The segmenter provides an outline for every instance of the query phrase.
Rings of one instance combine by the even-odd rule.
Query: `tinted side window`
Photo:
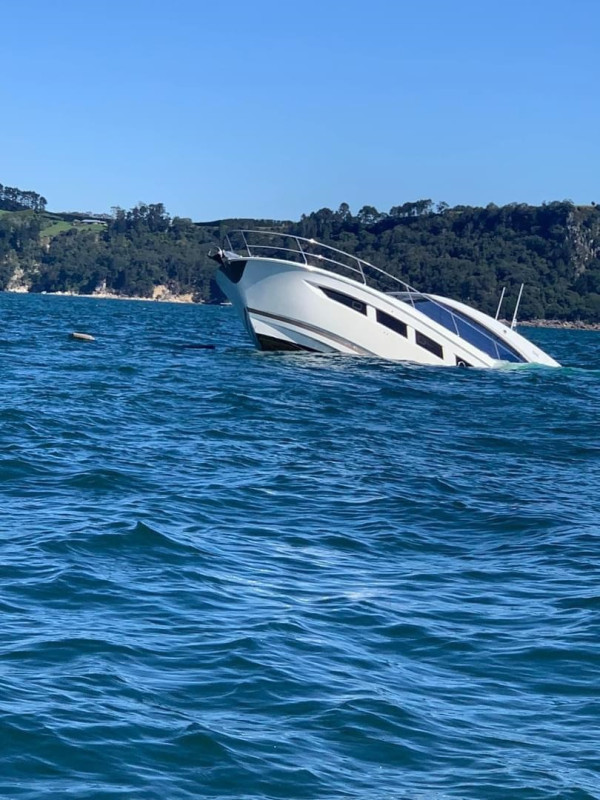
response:
[[[350,296],[332,289],[324,287],[320,287],[323,292],[331,299],[344,305],[360,313],[366,315],[366,304]]]
[[[386,313],[376,308],[376,316],[377,322],[387,327],[405,337],[407,336],[407,327],[405,323]]]
[[[423,334],[416,330],[415,335],[417,344],[435,355],[441,359],[443,359],[443,350],[442,346],[427,336]]]

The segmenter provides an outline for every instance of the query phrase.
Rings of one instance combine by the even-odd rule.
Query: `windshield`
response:
[[[429,297],[421,295],[407,297],[406,301],[411,303],[420,311],[447,329],[456,334],[493,358],[511,362],[524,362],[525,360],[519,353],[483,325],[459,311],[450,308],[437,301],[433,301]]]

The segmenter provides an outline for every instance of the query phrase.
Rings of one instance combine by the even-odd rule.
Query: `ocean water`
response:
[[[600,332],[526,329],[526,334],[566,365],[559,370],[531,367],[493,371],[426,368],[348,357],[254,352],[231,308],[4,294],[0,298],[0,798],[188,799],[347,798],[582,800],[600,797]],[[68,339],[72,330],[92,333],[92,344]],[[189,346],[214,343],[214,351]]]

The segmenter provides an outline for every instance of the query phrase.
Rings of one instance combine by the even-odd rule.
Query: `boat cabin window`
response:
[[[331,299],[344,305],[356,311],[365,315],[367,314],[366,304],[348,295],[326,287],[320,287],[323,292]]]
[[[415,340],[417,344],[435,355],[441,359],[443,359],[443,349],[441,345],[419,331],[415,331]]]
[[[478,322],[459,311],[449,308],[438,301],[434,301],[425,296],[418,295],[404,301],[411,303],[420,311],[447,329],[456,334],[493,358],[511,362],[521,362],[525,360],[521,355],[497,335]]]
[[[407,325],[403,322],[388,314],[376,308],[376,316],[377,322],[387,327],[405,337],[407,337]]]

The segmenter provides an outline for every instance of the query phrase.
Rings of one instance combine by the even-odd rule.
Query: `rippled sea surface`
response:
[[[348,798],[582,800],[600,797],[600,332],[525,329],[525,333],[567,366],[558,370],[532,367],[494,371],[426,368],[348,357],[254,352],[231,308],[41,296],[0,295],[0,796],[26,798]],[[96,342],[73,342],[71,331],[91,332]],[[214,343],[214,351],[189,346]]]

